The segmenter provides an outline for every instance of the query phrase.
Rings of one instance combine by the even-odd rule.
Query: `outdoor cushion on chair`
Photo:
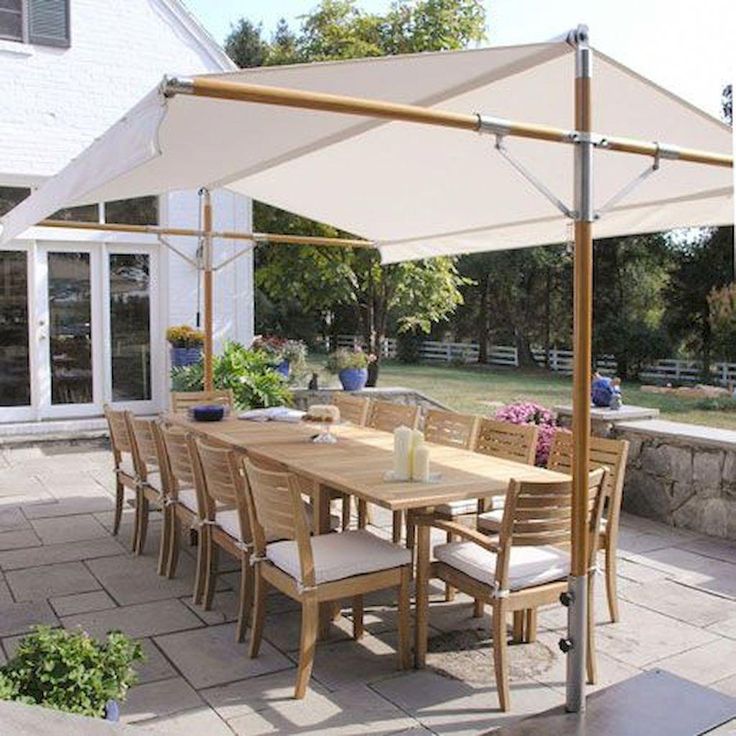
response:
[[[151,471],[147,473],[146,481],[147,485],[154,489],[160,493],[163,493],[163,486],[160,471]]]
[[[134,478],[137,476],[132,458],[128,455],[124,455],[121,459],[118,470],[123,473]]]
[[[474,514],[478,508],[478,501],[475,499],[454,501],[437,506],[436,510],[440,515],[451,516],[457,516],[469,514]]]
[[[196,491],[192,488],[185,488],[179,490],[177,498],[178,502],[191,511],[197,513],[198,511],[198,505]]]
[[[509,590],[518,590],[566,578],[570,571],[570,557],[567,551],[551,546],[512,546],[509,561]],[[434,546],[434,555],[436,559],[490,586],[495,583],[496,554],[481,547],[473,542],[455,542]]]
[[[491,531],[497,533],[500,529],[504,512],[504,508],[499,508],[478,515],[477,524],[478,529],[485,531]]]
[[[409,550],[379,538],[364,530],[355,530],[334,534],[318,535],[311,538],[311,543],[315,569],[315,579],[317,584],[411,564],[411,554]],[[282,541],[266,545],[266,558],[297,581],[301,582],[301,572],[298,549],[296,541]]]

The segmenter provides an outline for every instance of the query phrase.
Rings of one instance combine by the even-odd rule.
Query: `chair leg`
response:
[[[512,639],[514,643],[524,643],[524,624],[525,612],[522,610],[513,611],[513,634]]]
[[[158,564],[157,571],[158,575],[163,576],[166,572],[171,543],[169,538],[172,530],[172,523],[171,514],[173,510],[171,507],[164,504],[162,508],[162,531],[159,548]]]
[[[364,634],[364,603],[362,595],[357,595],[353,597],[352,604],[353,626],[353,640],[360,640]]]
[[[351,517],[352,497],[348,495],[344,495],[342,499],[342,512],[341,527],[344,532],[350,528]]]
[[[314,659],[319,618],[319,605],[314,595],[303,598],[302,607],[302,614],[299,661],[295,691],[295,698],[300,699],[304,698],[311,675]]]
[[[208,535],[206,527],[202,527],[201,532],[198,537],[196,572],[194,587],[193,600],[194,604],[200,604],[203,598],[207,573],[207,559]]]
[[[595,649],[595,611],[594,607],[595,603],[594,591],[595,573],[590,573],[588,577],[587,610],[586,633],[587,642],[586,651],[586,663],[587,679],[589,684],[595,684],[597,680],[597,657]]]
[[[392,536],[392,540],[394,544],[398,544],[401,540],[403,520],[403,512],[399,511],[393,511]]]
[[[399,658],[399,665],[402,670],[410,669],[411,651],[410,618],[411,572],[411,566],[403,566],[401,573],[401,581],[399,589],[398,602],[398,636]]]
[[[605,570],[606,588],[609,612],[612,623],[617,623],[620,619],[617,589],[617,559],[615,549],[607,546],[605,552]]]
[[[445,602],[451,602],[455,600],[456,590],[450,584],[446,583],[445,588]],[[447,543],[451,543],[456,540],[454,535],[450,532],[447,532],[446,537]]]
[[[138,502],[140,507],[140,511],[138,517],[138,532],[136,540],[136,545],[135,554],[142,555],[145,548],[150,510],[150,504],[148,499],[141,490]]]
[[[246,552],[241,559],[241,578],[240,595],[238,617],[236,633],[236,638],[238,642],[243,642],[245,638],[245,632],[250,618],[253,605],[254,574],[252,566],[250,564],[250,557]]]
[[[538,626],[537,613],[537,608],[530,608],[525,611],[525,634],[524,641],[527,643],[534,643],[537,639],[537,630]]]
[[[266,608],[266,602],[268,591],[268,585],[257,569],[254,575],[254,598],[252,622],[249,656],[253,658],[257,657],[259,652],[264,627]]]
[[[479,599],[475,599],[474,604],[473,616],[476,618],[482,618],[484,614],[485,604],[483,600]]]
[[[504,712],[508,710],[510,705],[510,699],[508,677],[508,661],[506,625],[507,608],[503,600],[494,601],[492,615],[492,626],[493,648],[495,677],[499,700],[500,708]]]
[[[358,502],[358,528],[363,529],[367,526],[368,516],[367,502],[359,499]]]
[[[121,522],[124,500],[124,487],[121,481],[116,477],[116,485],[115,502],[114,517],[112,533],[114,535],[118,535]]]
[[[203,604],[204,610],[211,610],[214,594],[218,568],[219,564],[219,548],[212,538],[211,531],[206,535],[207,539],[207,550],[205,570],[205,577],[203,597]]]
[[[142,500],[143,497],[141,489],[135,488],[135,497],[134,520],[133,531],[131,541],[131,550],[134,554],[138,554],[138,543],[141,526]]]
[[[170,579],[175,576],[178,564],[180,540],[181,528],[181,524],[178,516],[173,507],[171,510],[171,517],[172,519],[169,540],[169,548],[167,557],[166,576]]]

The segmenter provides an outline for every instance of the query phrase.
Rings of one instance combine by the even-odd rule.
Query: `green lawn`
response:
[[[519,400],[532,400],[549,407],[558,404],[570,404],[571,378],[541,370],[529,371],[472,367],[440,366],[423,364],[407,365],[394,362],[384,362],[381,367],[379,386],[403,386],[416,389],[456,410],[475,413],[494,410],[486,402],[500,402],[507,403]],[[626,382],[623,387],[624,403],[659,409],[664,419],[732,429],[736,429],[736,411],[710,411],[698,407],[699,401],[643,393],[638,384]],[[324,385],[334,384],[336,379],[322,373],[319,381]],[[316,356],[313,365],[315,370],[321,367]]]

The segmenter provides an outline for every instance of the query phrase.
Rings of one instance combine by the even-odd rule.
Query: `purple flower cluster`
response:
[[[538,424],[539,430],[536,452],[536,465],[541,466],[546,466],[552,442],[556,432],[561,430],[557,427],[553,413],[546,408],[533,402],[516,402],[499,409],[495,416],[496,419],[516,424]]]

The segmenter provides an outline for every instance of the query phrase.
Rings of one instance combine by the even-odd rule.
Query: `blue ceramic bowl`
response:
[[[191,409],[191,416],[194,421],[207,422],[213,422],[222,420],[225,414],[225,407],[221,405],[199,405],[201,406],[196,406]]]

